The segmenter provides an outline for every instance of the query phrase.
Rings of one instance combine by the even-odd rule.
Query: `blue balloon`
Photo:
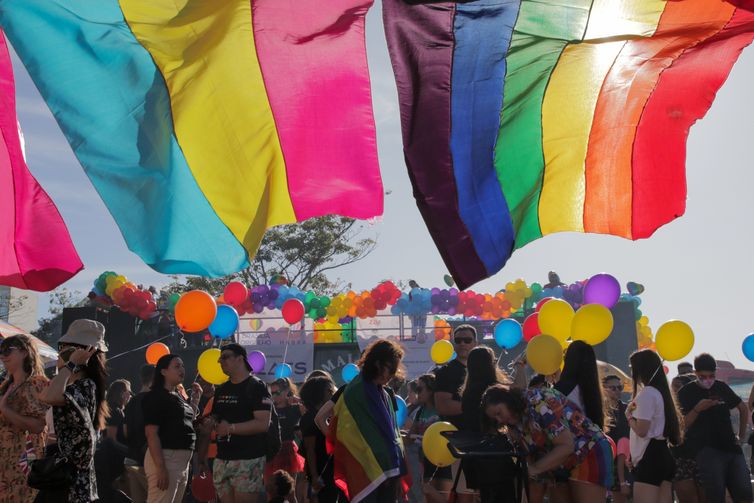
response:
[[[399,396],[395,396],[398,406],[396,412],[396,420],[399,428],[403,426],[408,416],[407,405],[403,398]]]
[[[341,372],[341,376],[344,382],[348,383],[356,377],[359,373],[359,368],[355,364],[349,363],[342,368]]]
[[[216,316],[209,328],[209,332],[214,336],[223,339],[230,337],[237,329],[239,324],[239,317],[237,312],[231,305],[220,305],[218,307]]]
[[[284,363],[284,364],[279,365],[275,368],[274,377],[277,379],[290,377],[292,374],[292,369],[290,365]]]
[[[754,362],[754,333],[745,338],[742,344],[742,349],[745,357],[749,360]]]
[[[516,320],[510,319],[504,319],[497,324],[495,328],[494,334],[495,342],[502,348],[507,349],[511,349],[519,344],[523,337],[522,327]]]

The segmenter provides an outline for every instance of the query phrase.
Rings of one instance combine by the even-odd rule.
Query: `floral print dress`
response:
[[[75,466],[74,481],[69,491],[68,503],[88,503],[98,499],[94,463],[94,455],[96,443],[96,433],[92,421],[96,413],[96,386],[93,380],[86,378],[82,378],[67,386],[64,393],[65,405],[61,406],[53,406],[53,421],[60,451]]]
[[[34,434],[20,431],[12,425],[0,413],[0,503],[25,503],[33,501],[37,491],[26,486],[26,476],[30,457],[42,458],[44,454],[45,437],[44,433]],[[48,384],[47,378],[43,376],[33,376],[22,383],[7,399],[8,406],[20,415],[43,420],[49,407],[38,399],[38,395]]]

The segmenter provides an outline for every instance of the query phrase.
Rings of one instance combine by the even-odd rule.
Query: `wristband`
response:
[[[72,373],[70,374],[74,374],[79,371],[79,367],[74,363],[72,361],[68,361],[67,363],[66,361],[65,368],[66,368]]]

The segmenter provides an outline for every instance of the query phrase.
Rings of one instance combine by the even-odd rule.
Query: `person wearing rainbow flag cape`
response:
[[[394,394],[386,385],[400,370],[404,352],[398,344],[388,340],[376,340],[366,349],[359,362],[361,373],[348,384],[336,402],[328,433],[328,449],[333,457],[335,482],[346,495],[351,503],[388,503],[397,501],[401,490],[405,491],[408,485],[400,479],[407,474],[404,449],[396,416],[397,407]]]

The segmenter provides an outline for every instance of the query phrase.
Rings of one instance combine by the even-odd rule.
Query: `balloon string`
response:
[[[107,361],[110,361],[130,353],[146,348],[152,344],[156,343],[173,336],[173,334],[169,334],[171,335],[164,336],[148,343],[139,347],[123,352],[111,357],[107,357]]]
[[[287,353],[290,339],[292,326],[290,324],[289,327],[289,331],[287,335],[286,344],[284,351],[283,362],[283,364],[286,364],[287,357]]]

